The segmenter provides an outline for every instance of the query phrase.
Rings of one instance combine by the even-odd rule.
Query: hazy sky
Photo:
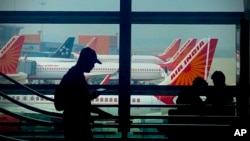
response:
[[[196,38],[200,40],[204,38],[214,37],[220,39],[217,46],[216,55],[223,56],[227,56],[234,57],[235,53],[236,43],[236,29],[235,25],[170,25],[172,24],[164,25],[158,24],[148,25],[144,25],[137,24],[132,26],[132,40],[131,44],[133,49],[138,51],[139,50],[145,51],[146,50],[150,51],[163,52],[175,39],[180,38],[182,39],[181,44],[190,38]],[[43,24],[45,25],[37,24],[17,24],[24,27],[20,32],[20,34],[37,34],[39,30],[43,30],[42,39],[43,41],[52,42],[63,42],[69,37],[76,37],[75,43],[79,43],[77,39],[78,35],[110,35],[114,36],[117,32],[119,35],[119,26],[117,25],[85,24]]]
[[[235,35],[236,37],[236,32],[235,25],[162,25],[158,24],[152,25],[132,25],[132,49],[141,50],[158,50],[163,51],[177,38],[182,38],[182,45],[188,38],[195,38],[199,39],[213,37],[219,38],[216,55],[224,55],[233,57],[236,46]],[[0,10],[31,10],[59,11],[63,10],[68,11],[119,11],[119,0],[0,0]],[[132,9],[135,11],[227,11],[244,12],[243,0],[132,0]],[[37,24],[18,24],[24,27],[21,31],[21,34],[36,34],[40,31],[43,31],[42,41],[57,42],[64,42],[68,36],[76,37],[76,43],[78,35],[114,35],[119,34],[119,25],[106,25],[72,24],[43,24],[45,25]]]
[[[1,5],[0,6],[0,10],[35,10],[62,11],[60,10],[69,11],[118,11],[120,6],[120,0],[0,0]],[[132,0],[132,10],[137,11],[239,11],[243,12],[243,0]]]

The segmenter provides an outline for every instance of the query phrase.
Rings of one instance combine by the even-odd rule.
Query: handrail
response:
[[[52,125],[56,123],[48,121],[40,120],[36,119],[20,115],[9,111],[5,109],[0,107],[0,112],[4,113],[5,114],[13,117],[19,119],[30,122],[31,123],[33,123],[43,125]]]
[[[31,106],[18,101],[10,97],[6,94],[4,92],[0,91],[0,95],[5,98],[14,103],[18,105],[33,111],[44,114],[57,117],[62,117],[62,114],[60,113],[46,111],[38,108],[34,107]]]
[[[9,137],[2,135],[0,135],[0,139],[2,140],[3,139],[5,141],[28,141],[30,140],[17,139],[18,138]]]
[[[54,99],[46,96],[45,95],[34,90],[16,81],[10,77],[5,74],[1,72],[0,71],[0,75],[4,77],[6,79],[12,82],[17,85],[22,87],[27,90],[43,98],[50,101],[54,101]]]
[[[146,116],[148,115],[142,116],[130,116],[131,119],[139,119],[137,118],[145,119],[143,118],[147,119],[145,118],[154,119],[159,119],[166,118],[164,119],[171,118],[181,118],[179,119],[184,118],[212,118],[216,119],[216,118],[220,119],[221,117],[221,119],[226,118],[230,118],[235,119],[233,118],[238,118],[237,116],[227,115],[189,115],[185,114],[187,115],[170,115],[154,116]]]
[[[130,104],[130,106],[131,108],[136,107],[145,107],[143,108],[151,107],[149,108],[153,107],[166,108],[172,107],[175,108],[180,107],[184,107],[193,106],[189,104],[163,104],[165,105],[161,104],[157,104],[151,105],[150,106],[147,104]],[[235,107],[236,105],[236,103],[232,103],[232,104],[223,105],[226,107]],[[214,105],[211,104],[205,104],[205,106],[210,107]]]
[[[1,96],[14,103],[20,106],[33,111],[43,114],[55,117],[60,117],[60,118],[64,115],[61,113],[51,112],[37,108],[26,104],[18,101],[10,97],[6,94],[4,92],[0,91],[0,96]],[[104,107],[108,105],[92,105],[95,106],[102,106]],[[103,118],[98,116],[99,117],[92,116],[95,118]],[[112,105],[114,106],[109,106],[111,107],[115,107],[118,105]]]
[[[177,124],[172,124],[166,123],[168,124],[157,123],[159,124],[155,123],[151,124],[152,123],[146,123],[142,124],[134,123],[136,124],[131,124],[130,127],[138,127],[136,128],[141,127],[141,128],[150,127],[157,127],[155,128],[160,127],[184,127],[184,126],[189,127],[229,127],[232,125],[226,124],[214,124],[198,123],[193,123]]]
[[[190,118],[188,117],[194,118],[198,117],[199,118],[212,118],[210,119],[217,118],[223,119],[226,117],[224,116],[215,116],[205,115],[200,116],[190,115],[168,115],[166,116],[131,116],[129,117],[130,119],[139,118],[143,119],[148,118],[153,118],[154,120],[154,117],[166,119],[171,118]],[[133,127],[138,127],[145,128],[156,127],[156,128],[160,126],[163,127],[169,127],[186,126],[183,124],[170,124],[172,123],[164,124],[165,123],[161,124],[158,125],[154,123],[152,124],[146,124],[144,123],[140,124],[136,123],[132,123],[132,124],[128,126]],[[162,106],[156,105],[150,105],[150,107],[173,107],[184,106],[188,106],[186,105],[180,105],[176,104],[174,105],[160,105]],[[208,124],[209,125],[208,126],[212,126],[227,127],[231,125],[226,124]],[[0,108],[0,113],[2,110],[3,114],[4,112],[13,116],[20,116],[20,115],[8,113],[10,111]],[[131,104],[130,107],[148,107],[148,105],[135,105]],[[35,122],[36,124],[40,124],[40,121],[33,119],[26,119],[26,120]],[[55,125],[55,123],[53,122],[49,123],[45,123],[41,122],[41,124],[51,125],[51,124]],[[230,119],[237,118],[237,116],[225,116]],[[195,124],[195,125],[204,127],[206,126],[208,125],[201,124]],[[12,98],[7,95],[5,98],[11,101]],[[25,88],[31,89],[28,87],[21,84],[19,85],[24,87]],[[135,89],[134,92],[140,91],[140,89]],[[31,90],[35,92],[35,95],[37,92],[32,89]],[[107,126],[102,124],[102,127],[104,127]],[[18,103],[24,104],[18,101],[16,101]],[[193,125],[187,124],[185,125],[190,126],[188,125],[192,126]],[[0,94],[5,93],[0,91]],[[23,119],[28,118],[26,117],[22,117]],[[134,95],[137,95],[141,93],[138,93]],[[228,105],[231,106],[236,106],[234,105]],[[20,119],[22,118],[18,117],[16,117]],[[23,104],[27,106],[29,105]],[[101,105],[97,105],[95,106],[99,106]],[[112,106],[116,106],[118,105],[114,105]],[[116,126],[118,125],[114,125],[112,126]],[[12,101],[14,104],[15,102]],[[24,107],[26,106],[21,105]],[[45,96],[42,94],[41,94],[41,95]],[[106,125],[108,126],[110,126],[110,125]],[[48,113],[43,113],[46,114]],[[44,99],[46,99],[45,97]],[[58,122],[57,124],[59,124]],[[8,97],[10,98],[7,98]]]
[[[32,118],[17,114],[5,109],[1,107],[0,108],[0,112],[1,112],[12,117],[22,120],[26,121],[30,123],[42,125],[46,126],[50,126],[61,125],[61,123],[59,122],[54,122],[48,121],[37,119]],[[107,124],[95,123],[91,123],[91,126],[96,127],[101,125],[103,127],[117,127],[118,125],[118,123]]]

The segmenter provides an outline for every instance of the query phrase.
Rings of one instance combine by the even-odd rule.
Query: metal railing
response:
[[[44,99],[46,94],[53,94],[56,85],[40,86],[27,86],[13,82],[20,87],[13,85],[1,85],[0,96],[10,101],[14,104],[38,113],[40,115],[50,116],[53,120],[44,120],[32,118],[9,111],[7,109],[0,107],[0,112],[6,115],[19,119],[19,122],[12,122],[8,123],[4,122],[0,122],[0,127],[11,127],[16,126],[22,130],[16,131],[0,131],[1,138],[7,137],[15,139],[15,137],[21,139],[33,140],[39,138],[44,140],[50,138],[63,139],[63,133],[61,120],[62,114],[48,111],[34,107],[18,101],[10,97],[11,91],[15,91],[15,93],[29,94],[31,93],[38,96],[44,95],[42,97]],[[208,131],[205,129],[221,129],[225,130],[231,129],[232,125],[236,123],[238,119],[237,113],[234,115],[186,115],[157,115],[135,116],[131,115],[130,118],[131,122],[129,126],[128,139],[132,140],[135,139],[157,139],[159,140],[168,139],[174,131],[180,133],[186,130],[193,130],[195,131],[200,130],[206,132]],[[95,123],[91,124],[93,128],[95,139],[122,139],[120,132],[121,128],[119,125],[119,120],[115,123],[113,119],[119,119],[119,116],[114,116],[111,120],[97,116],[93,116]],[[131,95],[151,95],[155,94],[160,95],[178,95],[179,91],[184,88],[179,86],[174,87],[144,86],[131,86]],[[168,104],[170,105],[137,105],[131,104],[129,108],[162,108],[175,109],[175,108],[189,105]],[[184,119],[200,120],[201,119],[207,122],[201,123],[170,123],[172,119],[181,121]],[[110,95],[118,95],[117,86],[112,86],[108,85],[103,87],[109,90],[103,94]],[[97,105],[100,107],[116,107],[119,105]],[[222,121],[228,121],[223,123],[214,123],[211,121]],[[237,105],[227,105],[232,107],[237,111]],[[100,86],[90,86],[90,89],[95,89]],[[235,87],[227,87],[231,89],[235,91]],[[155,120],[159,120],[162,122],[151,122]],[[50,101],[54,98],[45,98]],[[42,91],[46,93],[40,93],[37,91]],[[146,121],[150,119],[150,123]]]

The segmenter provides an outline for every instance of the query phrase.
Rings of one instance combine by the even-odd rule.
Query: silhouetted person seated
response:
[[[186,104],[183,106],[181,106],[177,108],[178,113],[181,114],[195,114],[197,115],[204,114],[204,103],[200,97],[200,96],[205,95],[206,89],[207,91],[208,84],[204,79],[200,77],[196,77],[193,81],[193,83],[190,87],[186,87],[183,91],[180,92],[176,101],[176,104]]]
[[[205,114],[205,105],[201,98],[200,97],[201,95],[205,95],[206,89],[207,91],[208,84],[204,79],[200,77],[196,77],[193,81],[193,83],[191,86],[187,86],[184,90],[180,92],[176,101],[176,104],[180,104],[177,108],[176,110],[169,110],[168,114],[171,116],[178,116],[182,115],[187,117],[169,117],[169,121],[168,119],[169,124],[177,124],[177,126],[174,126],[165,132],[167,137],[168,136],[170,140],[189,139],[198,138],[197,134],[203,134],[203,131],[201,131],[194,126],[187,126],[182,124],[199,124],[203,122],[199,115],[201,115]],[[161,132],[164,129],[160,129]]]
[[[228,105],[233,105],[233,95],[232,91],[229,90],[231,89],[228,89],[225,82],[226,82],[226,79],[224,73],[221,71],[216,71],[212,74],[211,78],[213,81],[214,85],[211,89],[211,90],[208,94],[206,100],[206,104],[210,105],[212,106],[208,106],[207,109],[208,114],[217,115],[234,115],[234,107],[231,106],[231,107]]]

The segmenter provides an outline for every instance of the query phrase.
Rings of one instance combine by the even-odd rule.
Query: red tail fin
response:
[[[98,38],[95,37],[91,38],[91,40],[84,46],[87,47],[88,47],[94,50],[95,50],[97,41],[97,39]],[[73,55],[77,58],[80,53],[80,51],[78,52],[72,53],[76,55]]]
[[[86,45],[86,47],[88,47],[94,50],[96,49],[97,38],[95,37],[91,38],[91,39]]]
[[[178,65],[160,85],[191,85],[194,78],[198,76],[202,77],[202,78],[206,79],[210,70],[214,54],[218,40],[217,38],[211,38],[209,41],[201,46],[199,45],[195,46],[185,57]]]
[[[179,39],[181,38],[177,39],[164,51],[165,52],[161,54],[156,56],[157,57],[164,61],[168,60],[167,59],[167,58],[171,58],[179,49],[180,43],[181,43],[181,39]]]
[[[0,53],[0,71],[5,74],[15,74],[17,73],[17,69],[20,55],[24,40],[24,36],[13,36],[5,45],[1,50]]]
[[[188,39],[190,40],[186,41],[182,48],[180,48],[178,52],[172,57],[171,62],[168,63],[168,62],[165,63],[160,65],[163,67],[167,67],[168,70],[171,71],[180,63],[185,56],[186,54],[187,56],[188,52],[190,52],[191,49],[195,46],[197,39],[193,38],[194,39]]]

